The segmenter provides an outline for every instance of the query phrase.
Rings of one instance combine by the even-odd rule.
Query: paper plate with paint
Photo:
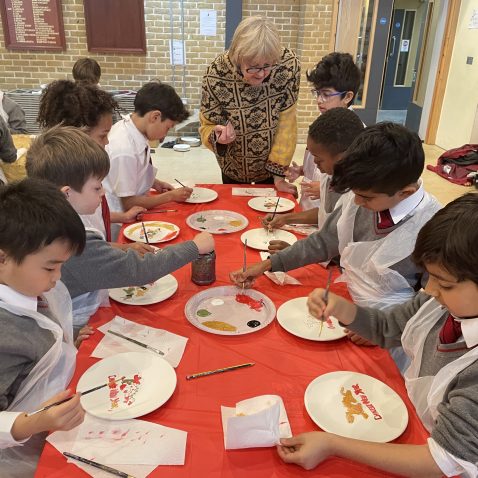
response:
[[[165,300],[173,295],[178,288],[178,283],[174,276],[169,274],[150,284],[147,284],[143,286],[134,286],[111,289],[109,291],[109,297],[120,303],[131,305],[148,305],[157,303]]]
[[[252,333],[262,329],[272,322],[276,312],[274,304],[267,296],[253,289],[241,289],[235,286],[222,286],[207,289],[191,297],[185,307],[185,313],[187,320],[196,327],[212,334],[233,336]]]
[[[150,243],[157,243],[166,242],[175,239],[179,234],[180,228],[174,224],[168,222],[158,221],[144,221],[147,236]],[[130,225],[124,229],[123,234],[129,239],[133,241],[146,243],[143,228],[141,223],[136,223]]]
[[[271,231],[268,231],[264,228],[259,228],[255,229],[251,229],[245,232],[241,236],[241,240],[243,244],[247,238],[247,246],[258,250],[267,251],[269,246],[269,242],[273,240],[279,240],[287,242],[289,245],[294,243],[298,240],[292,233],[278,229],[275,229]]]
[[[79,380],[76,391],[85,391],[107,382],[108,386],[81,397],[81,403],[86,412],[97,417],[112,420],[123,420],[142,416],[158,408],[166,402],[174,392],[177,380],[175,372],[172,366],[162,358],[149,353],[137,352],[126,352],[117,354],[101,360],[88,369]]]
[[[184,202],[189,203],[194,203],[194,204],[210,202],[214,200],[218,197],[218,193],[211,189],[198,187],[194,187],[190,197]]]
[[[295,203],[291,200],[285,198],[279,197],[254,197],[248,201],[248,205],[253,209],[262,212],[268,212],[273,213],[277,203],[276,213],[280,213],[290,211],[294,209]]]
[[[306,389],[304,400],[307,411],[312,420],[324,431],[350,438],[382,443],[389,442],[400,436],[406,428],[408,423],[408,411],[403,401],[397,393],[384,383],[368,375],[349,371],[339,371],[322,375],[313,380]]]
[[[224,210],[209,210],[192,214],[186,219],[186,223],[195,230],[204,231],[214,234],[224,234],[237,232],[247,227],[248,223],[248,219],[244,216],[236,212]]]
[[[306,339],[316,341],[333,341],[345,337],[346,335],[345,329],[341,326],[335,317],[331,317],[325,321],[322,326],[320,321],[310,315],[307,306],[307,297],[299,297],[288,301],[281,305],[277,312],[277,318],[280,325],[291,334]]]

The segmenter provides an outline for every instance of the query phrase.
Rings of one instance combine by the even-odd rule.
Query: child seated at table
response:
[[[0,477],[5,478],[15,477],[24,478],[33,476],[38,458],[44,443],[44,432],[55,430],[69,430],[82,422],[84,414],[78,393],[67,402],[31,416],[26,414],[73,395],[66,388],[75,369],[76,351],[73,341],[71,299],[65,286],[59,281],[62,265],[73,254],[81,253],[85,244],[85,230],[77,214],[58,189],[46,181],[26,179],[0,188],[0,411]]]
[[[323,57],[311,72],[306,74],[308,81],[313,84],[312,94],[316,99],[320,115],[333,108],[347,108],[351,110],[356,95],[360,86],[361,74],[351,55],[346,53],[333,52]],[[291,182],[296,181],[300,175],[304,176],[301,186],[300,206],[303,211],[314,208],[319,207],[321,190],[321,173],[316,166],[312,152],[308,146],[305,152],[302,167],[293,162],[289,168],[286,177]]]
[[[363,124],[356,114],[347,109],[337,107],[327,111],[316,119],[309,127],[307,142],[307,150],[314,162],[314,166],[319,172],[318,176],[320,189],[321,205],[296,213],[276,214],[274,218],[269,213],[264,219],[264,225],[270,229],[279,228],[284,225],[297,223],[304,224],[315,224],[322,227],[326,219],[334,209],[341,195],[330,188],[334,165],[338,161],[343,157],[344,153],[354,140],[364,129]]]
[[[98,62],[92,58],[85,57],[77,60],[74,65],[72,69],[72,74],[75,82],[94,86],[98,86],[101,76],[101,68]]]
[[[192,240],[167,247],[154,253],[147,253],[142,257],[132,250],[123,251],[113,247],[95,230],[86,230],[86,245],[82,254],[67,261],[63,268],[63,280],[73,300],[74,328],[78,329],[86,323],[91,315],[95,313],[100,303],[100,290],[105,289],[132,286],[139,286],[153,282],[197,258],[199,254],[208,253],[214,249],[214,241],[210,233],[200,233]],[[104,193],[101,183],[109,169],[109,160],[106,151],[79,129],[71,127],[61,127],[57,126],[43,133],[34,140],[27,154],[26,167],[29,176],[49,180],[62,190],[78,214],[91,214],[98,206]]]
[[[17,159],[17,150],[13,142],[13,139],[8,127],[7,123],[0,116],[0,160],[7,163],[14,163]],[[0,186],[7,183],[5,175],[3,171],[0,166]]]
[[[76,83],[66,80],[59,80],[51,83],[43,90],[40,102],[39,112],[37,120],[41,127],[45,129],[50,128],[56,125],[80,127],[103,148],[108,144],[108,134],[113,124],[113,111],[118,108],[118,104],[110,94],[94,86],[84,83]],[[124,212],[110,212],[107,200],[103,196],[101,206],[91,215],[81,215],[82,220],[86,227],[100,231],[108,242],[112,242],[112,245],[121,249],[133,248],[139,253],[151,252],[151,247],[141,243],[119,244],[112,241],[112,232],[111,223],[130,223],[135,221],[138,214],[146,210],[139,206],[135,206]]]
[[[189,114],[180,98],[171,86],[157,81],[153,81],[144,85],[137,93],[134,100],[134,112],[117,123],[113,126],[109,135],[109,143],[106,147],[111,163],[110,171],[104,182],[107,198],[112,211],[122,211],[136,205],[149,209],[171,201],[182,202],[188,199],[192,192],[192,188],[184,187],[175,189],[169,184],[155,178],[157,169],[152,165],[149,141],[163,141],[167,134],[169,129],[188,118]],[[152,187],[161,194],[155,195],[147,195]]]
[[[415,262],[426,269],[429,277],[425,289],[409,302],[385,311],[357,306],[334,294],[329,293],[327,304],[323,299],[324,289],[317,289],[309,297],[309,312],[320,320],[333,315],[344,325],[381,346],[389,348],[401,343],[412,362],[404,374],[408,394],[421,420],[431,435],[425,445],[382,444],[356,440],[320,432],[307,433],[282,441],[282,446],[278,447],[279,454],[284,461],[298,464],[310,470],[331,455],[359,461],[388,472],[406,476],[453,476],[478,477],[478,449],[476,432],[478,425],[478,258],[476,251],[478,240],[478,194],[468,194],[451,202],[441,210],[420,230],[412,256]]]
[[[249,286],[252,280],[266,271],[289,271],[308,264],[327,261],[339,255],[343,273],[340,280],[346,282],[353,300],[359,305],[383,308],[403,302],[412,297],[420,287],[420,271],[412,261],[410,257],[418,230],[441,207],[436,199],[424,191],[420,178],[424,165],[424,154],[420,137],[397,123],[379,123],[364,130],[354,141],[340,161],[335,164],[331,186],[336,192],[343,193],[349,191],[326,220],[321,230],[272,255],[266,260],[248,267],[245,272],[241,270],[231,273],[232,282]],[[271,241],[268,249],[272,252],[281,247],[280,241]],[[366,342],[353,334],[349,337],[358,343]]]

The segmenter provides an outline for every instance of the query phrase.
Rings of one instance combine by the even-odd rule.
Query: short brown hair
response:
[[[105,150],[86,134],[78,128],[65,126],[55,126],[38,136],[32,143],[27,153],[26,162],[26,169],[29,177],[47,180],[59,187],[68,186],[80,193],[83,187],[88,180],[93,177],[103,180],[108,173],[110,167],[109,158]]]
[[[72,71],[73,77],[75,81],[80,82],[97,85],[101,77],[101,68],[98,62],[94,59],[85,57],[86,58],[81,58],[75,62]]]

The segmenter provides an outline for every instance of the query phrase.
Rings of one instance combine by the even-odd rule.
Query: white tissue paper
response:
[[[281,397],[274,395],[263,395],[245,400],[237,403],[235,408],[221,406],[221,412],[224,436],[224,445],[226,450],[261,447],[271,447],[280,443],[280,438],[287,438],[292,436],[291,430],[286,411]]]
[[[284,272],[279,271],[273,272],[267,271],[263,273],[272,281],[276,284],[281,286],[286,285],[302,285],[300,281],[291,276]],[[270,255],[268,252],[261,251],[260,254],[262,260],[268,259]]]

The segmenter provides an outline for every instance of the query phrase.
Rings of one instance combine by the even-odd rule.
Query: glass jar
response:
[[[215,251],[205,254],[200,254],[198,258],[191,263],[191,279],[195,284],[200,285],[208,285],[212,283],[216,280],[215,269],[215,262],[216,258]]]

